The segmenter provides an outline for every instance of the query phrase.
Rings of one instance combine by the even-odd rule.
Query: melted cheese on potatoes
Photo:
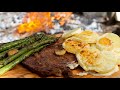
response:
[[[90,49],[88,50],[84,50],[76,54],[76,55],[78,62],[82,68],[86,71],[95,71],[99,73],[107,73],[114,69],[117,64],[117,58],[115,57],[115,53],[110,52],[108,51],[104,51],[100,52],[96,50],[92,50]]]
[[[88,48],[89,46],[89,44],[85,43],[80,40],[78,39],[80,38],[72,37],[67,39],[66,39],[62,46],[63,46],[63,47],[67,52],[75,54],[80,51],[84,48]]]
[[[101,36],[100,37],[97,41],[96,46],[97,44],[97,47],[101,50],[112,50],[114,48],[120,48],[120,37],[118,35],[111,33],[107,33]]]
[[[107,33],[100,36],[96,33],[92,31],[88,30],[84,30],[86,31],[80,31],[77,35],[76,31],[70,31],[72,32],[71,35],[69,31],[69,34],[68,32],[66,37],[64,33],[65,40],[62,45],[63,47],[67,52],[75,54],[79,65],[86,71],[91,72],[97,72],[94,74],[98,75],[102,75],[105,76],[110,75],[119,70],[118,65],[120,65],[120,37],[118,35],[111,33]]]
[[[84,31],[79,34],[75,35],[77,37],[83,42],[90,43],[96,43],[96,42],[99,37],[100,36],[96,33],[90,30],[86,30]]]

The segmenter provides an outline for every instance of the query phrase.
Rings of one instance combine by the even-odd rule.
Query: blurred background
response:
[[[117,34],[120,35],[120,12],[0,12],[0,43],[10,42],[11,41],[18,40],[18,39],[26,37],[34,33],[36,33],[42,31],[43,31],[49,34],[62,33],[65,31],[70,30],[77,28],[82,28],[83,30],[88,29],[92,30],[96,32],[101,33],[112,32]]]

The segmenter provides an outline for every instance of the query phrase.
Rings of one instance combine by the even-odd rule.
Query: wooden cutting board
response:
[[[17,65],[12,69],[4,74],[0,76],[0,78],[39,78],[39,76],[31,72],[22,66],[22,65],[19,64]]]
[[[19,64],[17,65],[12,69],[4,74],[0,76],[0,78],[41,78],[41,77],[34,73],[33,73],[22,66],[22,65]],[[119,71],[115,73],[110,76],[95,76],[91,75],[79,76],[74,76],[74,78],[120,78],[120,65],[119,67]],[[47,77],[50,78],[63,78],[61,77],[57,77],[51,76],[53,77]],[[79,71],[73,70],[74,73],[77,73]],[[61,34],[57,34],[57,37],[61,36]],[[101,35],[104,33],[99,33]]]
[[[22,65],[19,64],[17,65],[12,69],[4,74],[0,76],[0,78],[40,78],[38,75],[31,72],[22,66]],[[120,78],[120,70],[119,71],[115,73],[110,76],[104,76],[106,77],[100,76],[94,76],[90,75],[82,76],[76,76],[73,78]],[[51,78],[63,78],[61,77],[48,77]],[[74,70],[74,72],[78,72],[76,71]],[[118,68],[120,69],[120,67]]]

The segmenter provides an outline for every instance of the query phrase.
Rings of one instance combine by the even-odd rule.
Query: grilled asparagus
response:
[[[16,59],[5,66],[0,69],[0,75],[1,75],[13,68],[13,67],[22,61],[26,58],[35,53],[36,52],[40,51],[41,50],[48,45],[50,44],[46,44],[46,45],[41,46],[37,48],[33,49],[28,52],[27,52]]]
[[[23,40],[25,41],[15,46],[14,47],[4,51],[0,53],[0,59],[4,58],[8,51],[15,49],[19,49],[25,47],[25,46],[35,42],[36,41],[42,38],[43,35],[44,37],[44,33],[39,33],[41,34],[34,34],[34,35],[27,38],[26,39],[28,40]],[[1,45],[0,50],[4,50],[6,48],[2,48],[3,46],[2,47]],[[7,43],[6,45],[8,45]],[[20,41],[21,41],[21,40],[20,39]],[[13,43],[14,43],[14,42],[13,41]],[[13,44],[12,43],[12,45],[13,45]]]
[[[43,36],[42,39],[32,44],[28,47],[29,46],[22,48],[24,49],[19,50],[19,52],[14,55],[8,57],[4,59],[0,60],[0,68],[4,66],[10,62],[17,58],[23,54],[31,50],[32,49],[36,48],[42,46],[40,45],[50,44],[56,41],[58,39],[53,37],[47,36]]]
[[[0,52],[7,50],[17,45],[18,45],[19,48],[19,44],[24,43],[26,44],[26,42],[32,42],[36,40],[39,40],[40,39],[43,34],[44,36],[44,33],[38,33],[40,34],[35,34],[33,35],[20,40],[12,41],[14,42],[5,43],[0,46]]]

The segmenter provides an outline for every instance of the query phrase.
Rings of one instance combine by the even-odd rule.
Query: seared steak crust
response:
[[[68,53],[65,54],[60,56],[55,54],[55,50],[59,50],[63,47],[61,47],[62,43],[62,40],[58,40],[57,42],[45,48],[41,51],[37,53],[32,56],[31,56],[22,62],[23,66],[24,66],[33,72],[41,76],[41,77],[54,76],[59,76],[70,77],[72,76],[71,71],[69,68],[68,66],[67,68],[67,64],[73,61],[76,61],[76,59],[75,55]]]

